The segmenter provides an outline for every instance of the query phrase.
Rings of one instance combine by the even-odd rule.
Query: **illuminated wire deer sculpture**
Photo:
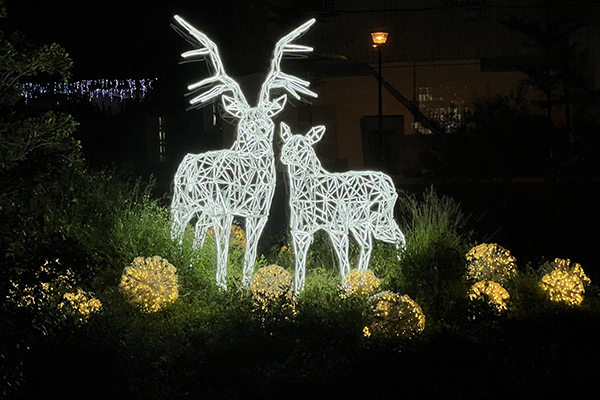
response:
[[[234,216],[245,217],[246,243],[243,271],[243,285],[249,286],[253,273],[258,240],[267,221],[276,184],[276,172],[272,145],[274,128],[273,118],[284,109],[287,99],[286,93],[271,101],[272,90],[284,90],[300,101],[301,95],[317,97],[315,93],[308,89],[308,82],[282,72],[280,66],[283,55],[297,55],[314,50],[310,47],[290,43],[305,33],[316,20],[309,20],[279,40],[276,44],[270,70],[262,86],[256,107],[249,106],[238,84],[225,73],[217,47],[209,38],[179,17],[175,16],[176,21],[184,30],[172,26],[196,48],[182,54],[182,58],[206,60],[215,74],[188,87],[192,94],[200,93],[190,101],[190,108],[199,108],[222,96],[224,112],[235,119],[239,119],[235,141],[230,149],[186,155],[177,170],[174,181],[174,193],[171,206],[172,218],[172,235],[181,241],[187,225],[196,217],[194,247],[202,248],[209,226],[214,228],[217,251],[217,267],[216,280],[219,287],[226,288],[226,271],[229,243],[230,229]]]
[[[397,248],[405,248],[405,238],[393,217],[394,208],[398,195],[390,177],[380,172],[366,171],[349,171],[341,173],[331,173],[323,169],[312,146],[321,139],[325,131],[325,126],[314,127],[304,136],[291,134],[291,130],[285,123],[281,123],[281,137],[283,141],[281,152],[281,162],[287,165],[289,184],[290,225],[295,255],[295,294],[304,289],[306,254],[316,231],[322,229],[328,233],[339,261],[339,266],[342,279],[350,272],[350,265],[348,257],[349,235],[350,231],[360,248],[358,270],[367,270],[372,249],[372,238],[395,244]]]

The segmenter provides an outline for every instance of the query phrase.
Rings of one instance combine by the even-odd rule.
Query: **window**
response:
[[[161,162],[165,162],[166,160],[166,133],[162,117],[158,117],[158,131],[159,139],[158,143],[159,157],[159,161]]]

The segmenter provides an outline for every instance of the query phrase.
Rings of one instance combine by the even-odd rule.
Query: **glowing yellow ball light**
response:
[[[178,285],[176,271],[175,267],[166,260],[158,256],[145,258],[141,257],[135,258],[130,266],[124,270],[119,287],[127,299],[130,303],[138,306],[143,312],[156,312],[161,308],[175,301],[178,297]]]
[[[268,265],[270,266],[260,268],[253,277],[251,287],[254,300],[258,307],[263,311],[267,312],[271,310],[274,305],[283,305],[293,311],[295,308],[293,301],[292,284],[292,277],[284,268],[276,265]]]
[[[492,307],[496,312],[500,313],[508,309],[506,301],[510,298],[509,294],[499,283],[492,281],[480,281],[471,286],[469,293],[469,298],[472,300],[482,300]]]
[[[506,249],[496,244],[481,244],[471,249],[466,255],[467,261],[467,271],[466,275],[467,279],[478,281],[486,280],[498,282],[503,282],[515,277],[517,273],[516,264],[516,258]]]
[[[244,249],[246,245],[246,239],[245,234],[242,228],[235,224],[231,224],[230,243],[230,248],[235,250]],[[210,240],[215,240],[214,228],[210,227],[207,232],[206,237],[212,239]]]
[[[376,277],[372,271],[368,270],[360,271],[356,269],[352,269],[344,279],[341,285],[342,293],[339,295],[343,298],[354,296],[362,297],[373,294],[380,286],[380,280]]]
[[[425,317],[419,305],[406,295],[401,295],[388,291],[384,291],[371,297],[370,301],[372,306],[373,316],[373,322],[368,326],[363,329],[364,336],[369,337],[374,334],[385,334],[399,336],[410,337],[423,331],[425,327]]]
[[[556,259],[552,262],[546,262],[540,269],[547,273],[541,278],[540,287],[548,297],[552,301],[569,305],[580,305],[583,301],[585,291],[584,286],[591,283],[580,264],[574,263],[571,267],[570,260]]]

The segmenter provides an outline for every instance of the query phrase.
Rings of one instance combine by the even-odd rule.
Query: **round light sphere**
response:
[[[373,322],[368,326],[363,329],[363,334],[368,337],[374,334],[386,334],[396,336],[410,337],[423,331],[425,327],[425,317],[419,305],[406,295],[400,295],[389,291],[385,291],[376,294],[370,298],[373,315]]]
[[[516,258],[506,249],[496,244],[489,244],[485,243],[474,247],[466,254],[467,264],[467,271],[466,275],[467,279],[478,281],[487,281],[504,282],[515,277],[517,273],[516,264]]]
[[[341,287],[342,291],[340,295],[343,298],[347,298],[352,296],[363,297],[373,294],[380,286],[380,281],[371,270],[366,270],[360,271],[356,269],[352,269],[342,282]]]
[[[497,312],[500,313],[508,309],[506,301],[510,298],[510,296],[506,289],[496,282],[492,281],[480,281],[472,285],[469,291],[469,298],[472,300],[482,300],[490,306]]]
[[[540,269],[544,273],[539,285],[542,290],[548,297],[552,301],[569,305],[580,305],[583,301],[585,290],[584,286],[590,284],[591,281],[584,271],[580,264],[574,263],[572,266],[569,259],[565,260],[556,258],[554,261],[544,263]]]
[[[239,250],[243,250],[246,245],[246,239],[245,234],[242,228],[238,225],[232,223],[231,228],[230,237],[230,241],[229,245],[230,249],[234,251]],[[216,240],[215,239],[214,227],[210,227],[206,233],[206,237],[212,240]]]
[[[165,306],[174,302],[178,297],[178,286],[176,268],[165,259],[158,256],[145,258],[141,257],[135,258],[130,266],[125,268],[121,280],[119,287],[127,299],[130,303],[138,306],[143,312],[155,312]]]
[[[291,303],[293,297],[292,292],[292,276],[282,267],[274,264],[259,269],[253,277],[251,286],[253,297],[255,301],[263,311],[268,311],[273,304],[282,303]]]

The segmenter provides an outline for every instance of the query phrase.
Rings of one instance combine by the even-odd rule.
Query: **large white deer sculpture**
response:
[[[199,58],[207,61],[214,75],[189,86],[191,93],[201,93],[190,101],[192,108],[205,106],[221,95],[225,113],[232,117],[239,119],[235,141],[230,149],[186,155],[177,170],[174,182],[174,193],[171,207],[173,222],[171,235],[181,241],[185,227],[196,217],[194,247],[202,247],[208,229],[212,226],[215,233],[217,248],[217,267],[216,280],[219,287],[226,288],[226,271],[230,231],[234,216],[245,217],[246,246],[243,270],[243,285],[248,286],[252,278],[258,240],[267,221],[275,188],[276,174],[272,143],[274,130],[273,118],[284,108],[288,97],[284,94],[271,101],[272,90],[284,90],[300,101],[301,95],[316,97],[315,93],[308,89],[308,82],[282,72],[280,66],[282,56],[313,51],[310,47],[290,43],[303,35],[316,20],[309,20],[279,40],[276,44],[270,70],[262,86],[256,107],[249,106],[238,84],[225,73],[217,47],[209,38],[179,17],[175,16],[176,21],[184,30],[172,26],[196,48],[181,55],[186,59]]]
[[[305,135],[292,135],[289,126],[281,122],[281,137],[283,141],[281,152],[281,162],[287,165],[289,184],[290,225],[295,255],[295,291],[297,295],[304,288],[306,256],[315,232],[322,229],[328,232],[339,261],[340,272],[343,279],[350,272],[350,265],[348,257],[349,233],[351,233],[360,247],[359,270],[367,270],[372,249],[372,238],[396,244],[397,248],[405,248],[405,238],[393,217],[394,208],[398,195],[390,177],[380,172],[366,171],[349,171],[341,173],[331,173],[323,169],[312,146],[321,139],[325,131],[325,126],[314,127]]]

